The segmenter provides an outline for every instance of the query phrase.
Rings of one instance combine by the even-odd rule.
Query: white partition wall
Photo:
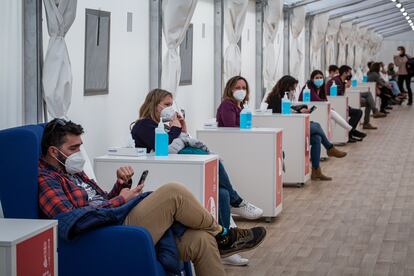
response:
[[[23,90],[23,28],[22,8],[23,4],[23,0],[5,0],[0,2],[0,38],[1,36],[0,50],[0,129],[17,126],[21,124],[23,119],[23,100],[22,96]]]
[[[109,0],[83,0],[78,2],[76,18],[65,38],[67,47],[71,62],[73,78],[72,89],[72,102],[68,112],[69,119],[81,124],[85,129],[83,141],[91,159],[104,153],[109,146],[124,145],[129,135],[129,124],[138,118],[138,109],[149,89],[149,72],[148,68],[149,60],[149,1],[126,0],[121,2]],[[109,79],[109,95],[84,96],[84,76],[85,8],[111,12]],[[132,32],[127,31],[127,12],[132,12]],[[48,34],[44,30],[43,35],[43,47],[47,50]],[[47,31],[46,20],[43,20],[43,29]]]

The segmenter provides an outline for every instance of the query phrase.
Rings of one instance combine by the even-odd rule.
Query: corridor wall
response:
[[[23,123],[23,61],[22,57],[23,49],[23,27],[22,8],[23,4],[22,0],[5,0],[1,2],[0,15],[0,38],[1,36],[0,50],[0,129],[17,126]]]
[[[107,148],[111,146],[124,146],[130,137],[129,130],[129,124],[138,118],[138,109],[149,89],[149,53],[149,1],[126,0],[122,1],[102,0],[83,0],[78,2],[76,18],[66,37],[66,41],[72,67],[73,78],[72,95],[72,103],[68,112],[69,119],[82,124],[86,131],[83,137],[84,145],[91,159],[106,152]],[[109,86],[109,95],[84,96],[84,74],[85,12],[86,8],[111,12],[110,47]],[[133,12],[132,32],[127,32],[127,12]],[[43,34],[44,49],[47,49],[48,35],[46,31]],[[46,30],[46,20],[43,20],[43,29]]]

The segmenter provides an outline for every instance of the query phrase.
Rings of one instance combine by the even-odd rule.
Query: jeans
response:
[[[219,188],[228,191],[230,205],[233,207],[238,207],[243,200],[239,195],[233,188],[228,175],[221,161],[219,161]]]
[[[221,161],[219,161],[219,211],[218,209],[219,217],[219,224],[228,229],[230,225],[231,207],[238,207],[243,200],[233,188],[228,175]]]
[[[368,124],[370,121],[370,117],[371,109],[373,113],[379,112],[378,111],[374,99],[371,93],[369,92],[364,92],[360,94],[361,96],[361,105],[364,106],[365,106],[364,123],[364,124]]]
[[[219,224],[228,229],[230,226],[230,218],[231,214],[230,205],[230,198],[229,191],[221,187],[219,187],[219,201],[218,216],[218,220]]]
[[[408,102],[412,104],[413,98],[411,87],[411,77],[408,75],[399,75],[398,78],[398,84],[400,91],[403,91],[403,86],[404,82],[405,82],[409,98]]]
[[[401,93],[398,85],[396,81],[392,80],[388,82],[390,83],[388,84],[390,84],[392,88],[392,92],[394,96],[398,96]]]
[[[219,178],[219,208],[218,212],[219,216],[219,224],[224,227],[229,228],[230,224],[231,207],[238,207],[243,200],[239,195],[233,188],[231,182],[227,173],[221,161],[219,161],[219,172],[218,170]],[[187,154],[186,152],[182,154]]]
[[[329,141],[319,123],[318,123],[311,121],[310,124],[310,132],[311,156],[312,168],[319,168],[320,159],[321,145],[321,144],[328,150],[332,148],[334,146]]]

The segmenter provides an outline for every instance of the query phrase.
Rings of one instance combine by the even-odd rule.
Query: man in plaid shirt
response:
[[[226,275],[220,260],[220,256],[228,256],[240,252],[250,250],[258,246],[264,239],[266,232],[262,226],[249,229],[240,229],[236,228],[228,229],[221,227],[208,212],[184,186],[176,183],[169,183],[156,190],[139,202],[129,213],[125,219],[124,224],[128,225],[145,227],[152,237],[155,245],[176,220],[188,228],[181,238],[176,241],[181,260],[193,261],[197,275]],[[122,167],[117,170],[117,181],[110,193],[103,192],[93,180],[89,179],[83,171],[84,160],[80,150],[82,142],[83,127],[72,122],[59,119],[55,119],[46,125],[42,140],[42,155],[39,161],[39,203],[40,209],[47,218],[54,218],[59,214],[69,212],[75,209],[84,207],[113,208],[120,206],[140,195],[144,184],[131,188],[131,178],[135,171],[130,167]]]

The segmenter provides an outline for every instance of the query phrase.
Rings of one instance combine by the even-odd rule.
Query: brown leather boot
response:
[[[377,127],[370,124],[371,123],[367,123],[363,125],[363,129],[370,129],[374,130],[379,129]]]
[[[331,181],[332,179],[331,177],[325,176],[322,172],[320,167],[318,168],[312,168],[311,180],[316,180],[327,181]]]
[[[342,158],[346,156],[348,154],[345,152],[341,151],[334,147],[330,148],[332,149],[327,150],[327,155],[331,157],[333,157]]]
[[[388,116],[386,114],[378,111],[373,113],[373,118],[382,118]]]

